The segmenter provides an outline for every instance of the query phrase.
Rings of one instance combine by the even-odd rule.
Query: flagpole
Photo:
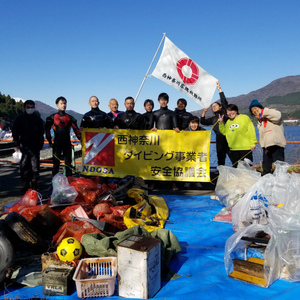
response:
[[[143,86],[146,79],[147,79],[148,75],[149,72],[157,55],[158,52],[164,39],[166,35],[166,33],[163,33],[163,37],[158,47],[156,52],[148,69],[141,85],[135,98],[135,102],[137,101],[138,97]]]

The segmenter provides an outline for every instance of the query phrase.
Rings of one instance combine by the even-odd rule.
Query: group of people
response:
[[[225,165],[226,153],[229,157],[233,167],[237,167],[237,163],[245,158],[253,162],[253,151],[256,147],[257,142],[255,129],[253,123],[249,117],[244,114],[240,114],[237,105],[228,103],[218,81],[217,86],[220,97],[220,102],[214,102],[211,107],[214,114],[211,118],[204,118],[209,108],[204,108],[201,118],[201,124],[206,125],[212,125],[216,135],[216,148],[218,160],[218,165]],[[281,113],[276,109],[265,108],[257,99],[253,99],[248,107],[251,115],[257,117],[257,126],[259,134],[259,142],[263,152],[262,169],[263,169],[262,176],[272,172],[272,165],[276,160],[284,161],[285,157],[284,152],[286,144],[286,140],[284,136],[284,130],[281,117]]]
[[[206,130],[200,125],[212,126],[216,134],[216,149],[218,161],[218,165],[224,165],[227,154],[235,168],[240,159],[248,158],[253,161],[252,153],[255,148],[256,142],[255,128],[251,120],[247,115],[239,114],[238,107],[234,104],[229,104],[218,82],[217,83],[221,102],[214,102],[211,106],[214,116],[207,118],[206,114],[209,108],[205,108],[200,119],[186,111],[187,101],[181,97],[177,102],[177,107],[174,112],[168,108],[169,96],[165,93],[159,94],[158,101],[160,108],[154,111],[154,102],[150,99],[145,100],[144,107],[146,112],[142,115],[134,110],[135,102],[132,97],[127,97],[124,104],[127,111],[119,111],[119,106],[116,99],[110,99],[109,104],[110,113],[106,113],[99,108],[99,99],[95,96],[90,97],[89,102],[91,110],[84,115],[78,129],[76,118],[66,113],[67,101],[63,96],[56,99],[57,112],[47,117],[44,125],[42,119],[35,113],[35,103],[31,99],[24,102],[25,112],[16,118],[12,129],[13,137],[16,145],[15,150],[21,149],[22,157],[20,164],[20,172],[25,192],[29,187],[36,189],[39,177],[40,159],[40,154],[44,141],[44,129],[49,144],[53,149],[53,176],[58,173],[62,153],[66,164],[66,176],[72,175],[70,129],[72,128],[77,138],[81,139],[81,129],[86,128],[142,129],[149,130],[173,130],[177,132],[184,130],[193,131]],[[250,113],[258,118],[259,141],[263,151],[263,174],[270,173],[273,161],[284,160],[285,141],[281,119],[281,114],[277,109],[264,108],[255,98],[249,106]],[[177,189],[176,183],[172,182],[173,190]],[[52,142],[51,128],[54,132],[54,139]],[[184,187],[189,188],[189,182]],[[196,187],[201,188],[200,182]]]

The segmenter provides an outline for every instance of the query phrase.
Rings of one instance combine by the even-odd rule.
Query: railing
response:
[[[300,166],[300,160],[299,149],[298,144],[300,144],[300,141],[286,141],[287,145],[285,150],[285,154],[286,162],[293,166]],[[262,150],[260,147],[259,143],[257,141],[257,146],[253,153],[255,167],[259,167],[261,165],[262,159]],[[11,148],[7,148],[4,150],[11,149],[11,154],[13,151],[13,143],[11,139],[0,139],[1,142],[8,143],[12,143],[12,144]],[[80,140],[76,139],[72,139],[71,142],[73,146],[80,144]],[[210,168],[212,169],[216,169],[217,168],[216,163],[211,158],[211,164]],[[52,162],[52,160],[41,160],[41,164],[50,165]],[[81,164],[81,160],[78,160],[74,162],[77,164]],[[44,144],[47,146],[48,142],[45,138]],[[211,144],[215,144],[216,142],[211,140]],[[294,146],[292,145],[297,145],[297,149],[296,150]],[[212,149],[211,153],[213,153],[215,149]],[[229,162],[228,165],[230,165]],[[1,163],[1,158],[0,161]]]

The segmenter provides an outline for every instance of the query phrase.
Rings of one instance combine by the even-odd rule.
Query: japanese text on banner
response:
[[[210,139],[211,131],[182,131],[178,133],[172,130],[160,130],[156,131],[144,130],[124,130],[102,129],[84,129],[82,133],[82,172],[86,175],[96,176],[123,177],[127,175],[132,175],[141,177],[146,180],[180,181],[195,182],[210,182],[210,170],[209,157]]]

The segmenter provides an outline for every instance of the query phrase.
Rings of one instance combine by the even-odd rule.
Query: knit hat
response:
[[[260,102],[256,99],[252,100],[249,106],[249,110],[252,115],[251,108],[255,106],[260,108],[262,109],[264,108]]]

